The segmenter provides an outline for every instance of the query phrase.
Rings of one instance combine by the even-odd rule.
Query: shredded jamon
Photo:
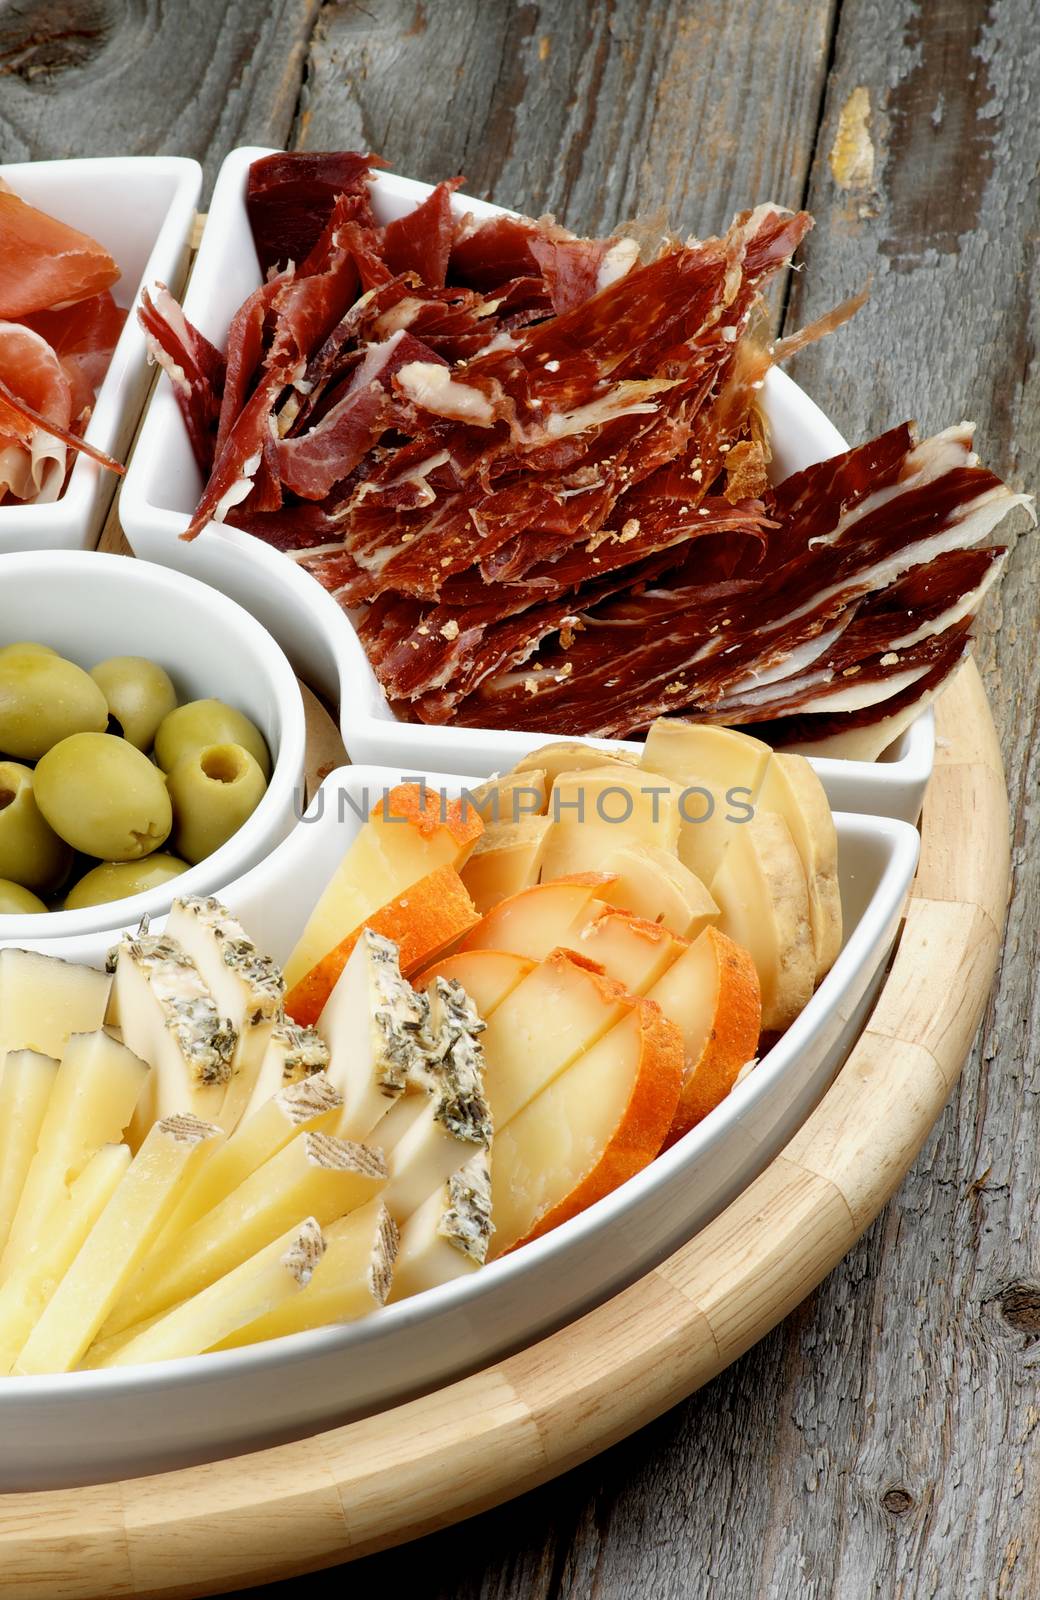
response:
[[[372,211],[368,178],[377,158],[351,153],[266,157],[252,167],[246,202],[264,281],[235,316],[221,357],[164,294],[146,301],[141,318],[176,390],[206,485],[186,537],[226,519],[295,559],[347,609],[396,714],[429,722],[609,736],[635,735],[662,713],[759,726],[778,737],[878,720],[932,695],[967,650],[972,620],[1004,557],[983,541],[1020,496],[978,465],[966,423],[919,443],[909,423],[772,487],[768,429],[757,402],[769,366],[839,325],[863,303],[861,295],[773,347],[763,338],[763,289],[803,241],[812,218],[768,204],[740,214],[721,237],[681,242],[659,227],[597,240],[576,237],[550,218],[474,217],[447,179],[413,210],[380,227]]]

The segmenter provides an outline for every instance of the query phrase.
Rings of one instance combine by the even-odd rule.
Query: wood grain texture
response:
[[[96,1600],[118,1592],[160,1600],[227,1591],[231,1585],[360,1557],[481,1511],[586,1460],[658,1415],[740,1357],[777,1319],[791,1313],[845,1254],[925,1141],[977,1029],[996,961],[1008,880],[1008,845],[1004,804],[965,808],[962,772],[983,771],[990,737],[983,715],[976,744],[966,739],[962,761],[938,767],[922,824],[922,863],[892,967],[865,1031],[829,1092],[785,1150],[717,1219],[642,1280],[550,1338],[428,1396],[307,1440],[192,1469],[92,1488],[0,1496],[0,1568],[7,1586],[30,1600]],[[939,706],[939,725],[963,728],[978,698],[970,665]],[[951,987],[961,999],[951,1018],[946,1000]]]
[[[0,8],[0,162],[90,155],[177,154],[198,158],[206,169],[206,193],[227,150],[242,143],[283,144],[292,124],[304,68],[306,48],[321,0],[218,0],[21,0]]]

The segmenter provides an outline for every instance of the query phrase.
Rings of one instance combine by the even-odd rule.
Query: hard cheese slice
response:
[[[600,869],[605,858],[623,842],[649,843],[674,853],[679,837],[681,788],[662,775],[618,764],[560,773],[553,786],[548,810],[554,824],[543,855],[542,878],[546,883],[563,875]]]
[[[683,1055],[680,1031],[652,1002],[644,1000],[496,1134],[492,1170],[492,1256],[497,1256],[577,1214],[646,1166],[657,1154],[671,1124],[678,1101],[682,1075]]]
[[[457,983],[470,995],[480,1016],[486,1019],[502,1001],[534,967],[535,963],[528,958],[499,950],[475,950],[456,953],[442,959],[426,970],[414,981],[417,988],[427,989],[438,975]]]
[[[756,801],[771,753],[769,745],[739,731],[699,724],[676,718],[660,718],[650,726],[640,764],[646,771],[668,777],[685,793],[677,847],[680,860],[704,883],[710,885],[731,839],[739,834]]]
[[[281,1089],[310,1075],[328,1070],[330,1056],[327,1044],[315,1028],[298,1024],[286,1017],[276,1024],[269,1037],[251,1097],[243,1113],[244,1117],[249,1116]]]
[[[485,1262],[492,1233],[490,1164],[487,1152],[480,1152],[422,1204],[402,1226],[389,1300],[395,1302],[476,1271]]]
[[[146,1329],[123,1344],[101,1366],[108,1367],[158,1362],[200,1354],[262,1317],[273,1314],[299,1296],[311,1280],[326,1250],[322,1229],[314,1218],[306,1218],[203,1290],[153,1321]]]
[[[29,1050],[18,1050],[0,1059],[0,1230],[0,1253],[6,1244],[28,1170],[32,1161],[58,1068],[57,1060]]]
[[[364,1147],[325,1134],[305,1132],[288,1144],[162,1252],[155,1252],[115,1307],[104,1328],[105,1338],[148,1318],[203,1289],[278,1236],[301,1217],[313,1215],[322,1226],[369,1200],[384,1185],[388,1171],[380,1156]]]
[[[482,949],[505,951],[539,962],[564,943],[598,910],[598,896],[607,890],[613,881],[607,873],[579,873],[525,890],[496,906],[467,934],[460,947],[465,952]]]
[[[656,846],[639,842],[617,847],[602,863],[603,870],[614,876],[614,882],[599,892],[601,898],[622,909],[661,925],[680,938],[691,941],[707,926],[717,921],[719,910],[706,887],[676,856]]]
[[[159,1232],[181,1186],[189,1180],[211,1139],[223,1137],[221,1130],[188,1114],[164,1118],[153,1126],[37,1322],[14,1364],[15,1373],[34,1374],[69,1371],[77,1365]]]
[[[809,898],[809,917],[815,956],[817,982],[829,971],[842,945],[842,909],[837,871],[838,861],[837,833],[826,792],[809,762],[799,755],[775,753],[768,766],[759,797],[759,808],[779,814],[787,824],[805,872]]]
[[[462,871],[461,878],[478,912],[483,914],[503,900],[537,883],[541,873],[546,845],[554,825],[548,816],[534,816],[488,826]]]
[[[0,1058],[9,1050],[28,1048],[53,1058],[60,1058],[70,1034],[98,1029],[104,1021],[111,980],[105,973],[34,952],[8,948],[0,950]]]
[[[215,1348],[228,1349],[280,1337],[312,1328],[353,1321],[384,1304],[389,1293],[398,1244],[398,1231],[382,1200],[375,1200],[324,1228],[325,1251],[303,1291],[287,1299],[221,1341]]]
[[[484,826],[473,805],[463,808],[461,801],[447,801],[421,784],[394,787],[375,808],[355,839],[319,901],[285,967],[286,983],[292,988],[339,943],[410,886],[442,867],[460,868]]]
[[[18,1262],[30,1254],[55,1204],[67,1195],[67,1186],[79,1175],[92,1155],[103,1145],[119,1141],[130,1120],[150,1074],[145,1062],[103,1030],[73,1036],[67,1043],[53,1087],[0,1264],[0,1281],[4,1280]]]
[[[661,926],[612,907],[603,906],[579,928],[576,934],[562,942],[582,956],[600,966],[607,976],[622,984],[633,995],[643,995],[681,954],[687,945]]]
[[[759,811],[751,821],[736,830],[710,888],[721,910],[719,930],[749,951],[757,969],[761,991],[763,1031],[781,1031],[793,1021],[813,994],[816,966],[809,912],[809,899],[805,873],[787,823],[775,813]]]

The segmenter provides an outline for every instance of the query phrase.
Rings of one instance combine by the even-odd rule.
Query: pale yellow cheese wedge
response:
[[[683,952],[687,945],[661,926],[614,907],[604,906],[564,941],[566,946],[601,967],[608,977],[623,985],[630,994],[643,995]]]
[[[460,801],[442,807],[439,794],[432,790],[422,793],[419,785],[402,785],[388,792],[387,801],[374,807],[321,896],[285,966],[285,980],[290,989],[342,941],[376,912],[418,881],[443,866],[460,868],[484,826],[472,805],[463,813]]]
[[[344,1137],[359,1140],[367,1138],[403,1091],[409,1074],[418,1059],[418,1039],[426,1023],[427,1003],[401,975],[397,945],[366,928],[355,946],[316,1024],[330,1051],[329,1078],[345,1099],[340,1128]]]
[[[576,935],[581,926],[601,909],[600,894],[611,883],[607,874],[585,873],[551,883],[543,883],[521,892],[492,909],[463,939],[459,950],[466,952],[483,949],[508,952],[539,962]]]
[[[389,1297],[392,1303],[475,1272],[487,1260],[489,1240],[492,1234],[490,1165],[488,1152],[481,1152],[423,1203],[402,1226]]]
[[[474,950],[457,952],[436,962],[415,979],[415,987],[427,990],[438,975],[457,982],[472,998],[479,1014],[486,1019],[504,999],[532,969],[535,964],[531,959],[503,950]]]
[[[770,746],[742,732],[671,718],[659,718],[650,728],[641,759],[642,769],[671,779],[685,792],[678,841],[678,858],[709,887],[729,842],[738,833],[754,804],[771,755]]]
[[[13,1372],[27,1375],[69,1371],[78,1364],[161,1229],[181,1187],[190,1180],[210,1140],[222,1138],[222,1130],[187,1114],[162,1119],[152,1127],[35,1325],[14,1364]]]
[[[201,1354],[258,1319],[273,1314],[298,1297],[311,1280],[323,1256],[326,1245],[321,1228],[314,1218],[306,1218],[203,1290],[160,1317],[100,1363],[106,1368],[166,1361]]]
[[[518,769],[490,780],[473,788],[464,789],[462,798],[471,802],[479,812],[486,829],[517,822],[543,814],[546,810],[550,785],[545,771],[537,767],[530,767],[523,770]],[[479,848],[481,842],[479,838],[474,849]]]
[[[509,1121],[571,1062],[594,1043],[637,1002],[620,987],[565,951],[558,951],[537,966],[490,1016],[482,1041],[485,1060],[485,1088],[496,1138]]]
[[[281,1089],[314,1073],[327,1071],[330,1058],[328,1046],[314,1027],[300,1025],[288,1018],[283,1018],[275,1026],[268,1040],[251,1097],[243,1113],[244,1118],[250,1116]]]
[[[0,1375],[6,1376],[54,1292],[129,1167],[132,1153],[126,1144],[108,1144],[98,1149],[69,1188],[68,1194],[52,1211],[46,1227],[40,1230],[33,1251],[23,1258],[0,1288]]]
[[[556,741],[540,747],[517,762],[513,770],[515,774],[525,774],[535,771],[542,773],[549,792],[561,773],[613,766],[628,768],[638,764],[638,756],[618,749],[603,749],[578,741]]]
[[[215,897],[198,897],[175,900],[163,931],[191,956],[221,1015],[229,1020],[238,1037],[231,1061],[231,1073],[218,1120],[229,1132],[236,1126],[250,1100],[272,1031],[282,1015],[285,992],[284,977],[273,959],[260,952],[236,918]]]
[[[758,808],[780,814],[789,827],[805,872],[809,896],[809,910],[818,982],[830,970],[842,946],[842,912],[838,873],[838,847],[836,827],[824,787],[808,761],[800,755],[775,753],[768,765],[758,800]]]
[[[195,1294],[279,1236],[299,1218],[313,1214],[321,1227],[364,1203],[384,1186],[388,1170],[377,1153],[326,1134],[305,1132],[293,1140],[163,1250],[153,1252],[105,1322],[103,1338],[150,1317]]]
[[[692,942],[706,926],[718,922],[719,910],[708,890],[698,877],[673,854],[659,847],[643,843],[621,845],[603,859],[602,870],[615,876],[614,882],[598,891],[600,899],[662,926],[678,937]]]
[[[342,1096],[321,1073],[285,1086],[257,1111],[239,1125],[226,1141],[213,1149],[174,1209],[155,1248],[161,1258],[167,1247],[172,1254],[178,1248],[177,1237],[234,1191],[241,1183],[303,1131],[335,1133],[343,1103]]]
[[[545,847],[542,862],[542,880],[545,884],[564,875],[601,869],[604,858],[626,842],[647,843],[674,853],[679,842],[681,786],[652,771],[617,763],[559,774],[552,787],[548,813],[554,824]]]
[[[720,908],[719,930],[749,951],[758,973],[762,1000],[762,1031],[783,1031],[795,1019],[814,992],[816,963],[810,919],[808,886],[802,863],[787,823],[777,813],[758,811],[752,821],[735,830],[710,889]]]
[[[137,1055],[102,1029],[92,1033],[74,1034],[68,1041],[49,1096],[34,1155],[26,1175],[18,1205],[0,1263],[0,1283],[31,1250],[53,1206],[67,1194],[67,1186],[79,1175],[92,1155],[104,1144],[118,1142],[133,1116],[135,1106],[147,1083],[150,1069]]]
[[[17,1208],[27,1173],[35,1153],[48,1102],[58,1069],[58,1061],[30,1050],[17,1050],[0,1059],[0,1214],[0,1251],[4,1249]]]
[[[504,822],[488,826],[462,871],[461,878],[477,909],[482,915],[506,898],[537,883],[541,875],[544,853],[554,825],[549,817],[542,815],[523,818],[516,822]]]
[[[35,952],[6,948],[0,951],[0,1059],[8,1050],[28,1048],[53,1058],[60,1058],[70,1034],[100,1029],[104,1021],[111,980],[106,973]]]
[[[382,1201],[376,1200],[325,1227],[325,1252],[301,1293],[292,1296],[212,1346],[216,1349],[235,1348],[319,1327],[356,1320],[384,1304],[390,1290],[398,1242],[398,1230]]]

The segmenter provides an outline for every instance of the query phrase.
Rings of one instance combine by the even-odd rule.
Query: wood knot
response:
[[[1011,1328],[1032,1340],[1040,1337],[1040,1285],[1015,1282],[1004,1289],[996,1299],[1002,1316]]]
[[[881,1499],[881,1503],[886,1512],[897,1517],[905,1516],[913,1507],[915,1503],[914,1498],[907,1489],[901,1486],[894,1486],[886,1490]]]

